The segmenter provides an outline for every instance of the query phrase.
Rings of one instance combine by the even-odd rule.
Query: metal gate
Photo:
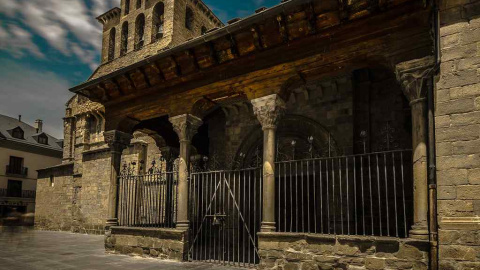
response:
[[[163,158],[157,162],[154,160],[150,169],[142,173],[143,168],[136,169],[136,162],[124,166],[119,177],[119,184],[118,217],[120,226],[137,227],[172,228],[176,227],[178,172],[175,165],[168,165]]]
[[[257,233],[260,229],[262,202],[262,172],[260,168],[229,171],[196,172],[191,174],[190,185],[190,216],[191,226],[189,256],[190,260],[202,261],[227,265],[233,265],[247,267],[251,267],[259,263]]]

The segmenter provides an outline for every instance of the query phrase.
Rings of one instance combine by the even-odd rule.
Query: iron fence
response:
[[[190,217],[191,227],[189,257],[192,260],[247,267],[253,266],[259,262],[256,233],[260,230],[262,202],[262,168],[257,168],[239,170],[225,171],[196,172],[191,174],[190,185]]]
[[[155,161],[152,167],[146,174],[134,174],[135,169],[129,168],[125,166],[119,178],[119,194],[118,217],[120,226],[137,227],[174,228],[176,224],[177,204],[177,194],[178,172],[175,170],[167,171],[163,166],[155,167]]]
[[[331,234],[407,237],[413,211],[413,185],[411,151],[401,150],[358,155],[276,162],[276,192],[277,230],[283,232],[301,232]]]

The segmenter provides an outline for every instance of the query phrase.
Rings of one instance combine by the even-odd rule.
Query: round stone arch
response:
[[[280,121],[277,127],[276,134],[277,141],[276,146],[277,153],[276,158],[277,161],[306,159],[319,157],[338,156],[340,153],[339,148],[333,135],[329,130],[317,122],[307,117],[299,115],[285,115]],[[263,133],[260,124],[252,129],[248,136],[243,141],[235,155],[235,164],[239,164],[239,167],[244,168],[261,166],[263,151]],[[293,140],[296,143],[292,144]]]

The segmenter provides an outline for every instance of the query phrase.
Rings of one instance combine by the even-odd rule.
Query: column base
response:
[[[118,218],[110,218],[112,219],[107,219],[106,223],[105,230],[109,230],[110,228],[114,226],[118,226]]]
[[[427,226],[417,225],[413,225],[412,228],[409,233],[409,237],[415,239],[424,240],[428,240],[429,238],[429,233],[428,228]]]
[[[276,223],[274,222],[261,222],[261,232],[275,232],[276,230]]]
[[[187,231],[189,230],[189,221],[177,221],[176,225],[176,229],[178,230]]]

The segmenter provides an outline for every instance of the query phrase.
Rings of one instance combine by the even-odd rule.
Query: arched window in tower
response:
[[[163,38],[164,32],[164,4],[161,2],[154,7],[153,14],[153,21],[152,26],[153,24],[152,31],[153,29],[152,38],[152,42],[154,42],[158,40],[159,39]]]
[[[121,42],[121,46],[120,55],[122,56],[126,54],[128,49],[128,22],[124,22],[124,23],[122,26]]]
[[[138,50],[142,48],[144,44],[145,20],[145,16],[142,14],[141,14],[137,17],[135,25],[135,50]]]
[[[110,31],[109,39],[108,52],[108,61],[112,61],[114,59],[115,55],[115,47],[116,29],[114,28],[113,27]]]
[[[186,9],[185,26],[187,29],[191,30],[193,29],[194,15],[194,14],[191,8],[187,7]]]
[[[129,14],[130,8],[130,0],[125,0],[124,5],[124,15],[125,15]]]
[[[207,29],[205,26],[202,26],[201,31],[201,35],[202,35],[206,34],[208,30]]]
[[[141,8],[142,2],[142,0],[137,0],[136,5],[136,9],[137,9]]]

